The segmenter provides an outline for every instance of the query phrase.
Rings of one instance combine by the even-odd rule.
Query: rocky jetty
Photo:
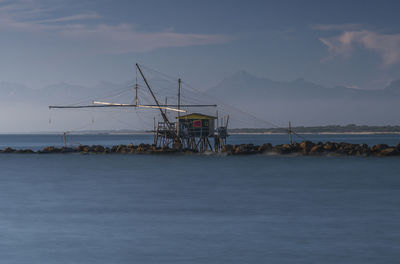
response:
[[[400,144],[393,146],[389,146],[385,144],[380,144],[369,147],[367,144],[354,144],[342,142],[341,143],[329,142],[322,143],[322,142],[315,143],[310,141],[304,141],[300,143],[298,143],[277,145],[273,146],[269,143],[258,146],[252,144],[226,145],[222,151],[230,155],[262,154],[295,155],[324,156],[400,156]]]
[[[316,143],[309,141],[304,141],[300,143],[274,145],[267,143],[260,145],[249,144],[229,145],[225,145],[221,152],[227,155],[241,155],[262,154],[281,155],[336,156],[374,156],[378,157],[395,156],[400,156],[400,144],[393,146],[382,144],[371,146],[364,144],[359,144],[328,142],[323,143],[321,142]],[[15,149],[8,147],[0,151],[0,153],[35,154],[75,153],[86,154],[157,154],[180,153],[196,153],[196,151],[190,150],[181,150],[178,148],[159,148],[154,145],[146,144],[142,144],[136,145],[131,144],[127,145],[118,145],[110,147],[106,147],[99,145],[81,145],[77,147],[56,147],[52,146],[46,147],[40,150],[34,151],[30,149]]]
[[[85,145],[80,145],[77,147],[59,147],[49,146],[39,150],[35,151],[28,149],[15,149],[8,147],[0,151],[0,153],[25,153],[46,154],[69,153],[94,154],[147,154],[168,153],[172,153],[183,152],[177,149],[165,148],[158,148],[153,145],[146,144],[142,144],[136,145],[130,144],[128,145],[118,145],[110,147],[106,147],[99,145],[91,145],[93,146]]]

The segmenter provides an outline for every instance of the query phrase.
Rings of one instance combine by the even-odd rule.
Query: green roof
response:
[[[177,117],[177,119],[216,119],[216,117],[202,114],[198,113],[194,113],[190,114],[184,115]]]

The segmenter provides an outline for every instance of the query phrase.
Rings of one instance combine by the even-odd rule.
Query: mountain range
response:
[[[300,78],[293,81],[274,81],[270,79],[257,77],[244,71],[239,71],[224,80],[214,87],[208,89],[208,93],[212,94],[221,98],[228,98],[231,100],[241,99],[239,100],[266,100],[270,99],[277,100],[283,100],[316,99],[320,100],[343,99],[366,99],[377,98],[387,99],[393,96],[400,96],[400,80],[393,81],[386,87],[379,87],[375,90],[370,90],[358,89],[342,86],[328,87],[310,82]]]
[[[215,86],[205,91],[230,114],[232,127],[266,127],[269,123],[285,126],[289,120],[296,125],[315,125],[346,124],[351,123],[367,125],[400,125],[400,80],[392,81],[387,87],[379,87],[375,90],[356,89],[344,86],[328,87],[301,79],[290,81],[277,81],[267,78],[257,77],[245,71],[239,71],[223,80]],[[41,89],[31,89],[23,85],[12,83],[0,82],[0,100],[3,113],[10,113],[0,118],[1,131],[26,131],[37,130],[44,131],[43,127],[47,120],[47,106],[53,104],[88,103],[93,99],[107,95],[113,95],[113,92],[129,87],[129,82],[120,84],[108,82],[101,82],[91,87],[61,83],[45,87]],[[122,98],[127,102],[134,98],[133,89],[127,99],[126,93]],[[76,116],[65,121],[65,126],[73,123]],[[106,125],[96,129],[113,129]],[[117,102],[121,98],[115,97]]]
[[[382,125],[399,124],[400,120],[399,112],[400,108],[400,80],[392,81],[388,86],[374,90],[356,89],[344,86],[328,87],[301,79],[290,81],[276,81],[266,78],[257,77],[244,71],[239,71],[221,82],[217,85],[207,90],[208,93],[232,105],[255,115],[259,118],[281,125],[291,121],[298,125],[314,125],[347,124],[351,123],[373,125]]]

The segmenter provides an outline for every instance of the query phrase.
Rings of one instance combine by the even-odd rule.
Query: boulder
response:
[[[61,149],[55,148],[54,146],[50,146],[48,147],[44,147],[46,148],[42,149],[41,153],[57,153],[61,152]]]
[[[385,149],[386,149],[390,147],[386,144],[378,144],[371,147],[371,149],[372,152],[380,152]]]
[[[262,144],[262,145],[258,147],[258,152],[262,153],[267,152],[272,150],[273,148],[272,144],[268,143],[266,143]]]
[[[144,144],[142,143],[138,145],[135,150],[135,153],[144,153],[152,150],[152,146],[148,144]],[[162,150],[162,151],[166,151],[170,149],[167,147],[164,147]]]
[[[396,145],[396,149],[399,151],[400,151],[400,143]]]
[[[301,147],[299,143],[295,142],[292,144],[291,143],[292,152],[297,152],[301,151]]]
[[[326,142],[323,146],[324,150],[327,151],[331,152],[336,151],[337,147],[337,144],[332,142]]]
[[[235,152],[233,153],[238,154],[246,154],[248,150],[247,147],[247,145],[245,144],[241,144],[237,146],[236,145]]]
[[[356,150],[355,155],[360,156],[369,156],[371,153],[371,151],[369,147],[367,146],[369,145],[364,144],[360,144]]]
[[[4,153],[14,153],[16,150],[10,147],[7,147],[3,150],[1,151]]]
[[[69,147],[64,147],[62,148],[61,148],[60,152],[63,153],[71,153],[76,151],[77,150]]]
[[[224,153],[226,153],[230,155],[231,153],[232,155],[235,149],[233,145],[228,144],[224,146],[221,151]]]
[[[241,144],[237,146],[236,147],[234,153],[235,154],[243,155],[244,154],[253,154],[258,153],[258,146],[257,148],[252,144]]]
[[[395,156],[399,154],[399,151],[394,147],[389,147],[384,149],[383,149],[378,152],[377,155],[378,156]]]
[[[92,149],[88,146],[84,146],[82,149],[82,152],[87,153],[89,153],[91,150]]]
[[[110,150],[111,153],[115,153],[117,149],[118,146],[112,146]]]
[[[315,144],[313,142],[309,141],[304,141],[300,143],[300,148],[303,153],[307,154],[312,148],[312,146],[313,148]]]
[[[310,149],[309,154],[312,155],[319,155],[323,153],[325,149],[324,148],[322,144],[318,144],[314,146]]]
[[[292,152],[292,146],[289,144],[285,144],[281,145],[278,145],[274,146],[273,150],[275,150],[273,151],[279,154],[288,154]]]
[[[101,153],[105,152],[105,148],[103,146],[99,145],[95,146],[93,146],[92,149],[92,151],[97,153]]]
[[[358,145],[354,144],[352,144],[348,143],[342,142],[338,144],[337,148],[336,153],[343,155],[356,155],[358,149]]]
[[[85,148],[86,150],[90,147],[86,145],[80,145],[75,149],[79,152],[84,152]]]
[[[123,144],[119,145],[118,145],[115,150],[116,153],[126,153],[126,147],[127,149],[126,145],[121,145]]]

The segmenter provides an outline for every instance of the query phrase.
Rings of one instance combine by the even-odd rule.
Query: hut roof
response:
[[[204,119],[216,119],[216,117],[202,114],[198,113],[190,113],[192,114],[183,115],[179,117],[176,118],[179,119],[201,119],[199,120]]]

